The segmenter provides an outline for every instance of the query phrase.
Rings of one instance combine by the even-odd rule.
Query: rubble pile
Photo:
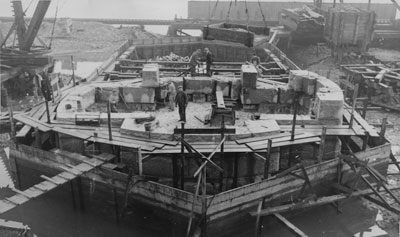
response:
[[[185,62],[189,62],[189,59],[191,59],[187,56],[184,57],[176,54],[172,52],[171,51],[169,55],[161,56],[157,56],[155,59],[155,61],[168,61]]]

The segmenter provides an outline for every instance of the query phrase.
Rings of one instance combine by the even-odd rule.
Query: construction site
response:
[[[1,55],[0,178],[8,181],[0,182],[0,236],[288,236],[400,236],[400,37],[399,2],[395,0],[381,1],[320,0],[308,1],[187,1],[186,16],[167,19],[129,17],[73,18],[57,16],[58,2],[54,16],[47,14],[54,2],[50,0],[30,1],[13,0],[6,3],[13,15],[0,16]],[[164,33],[147,31],[148,26],[164,26]],[[77,67],[87,65],[83,73]],[[368,215],[372,217],[367,221],[360,220]],[[40,204],[47,206],[41,211]]]

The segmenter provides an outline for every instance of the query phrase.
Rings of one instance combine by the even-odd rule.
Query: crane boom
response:
[[[26,29],[24,15],[24,13],[21,0],[16,0],[12,1],[14,12],[14,21],[16,25],[16,31],[18,38],[19,46],[21,47],[23,43],[24,41],[25,43]]]
[[[27,30],[26,37],[25,35],[25,40],[21,46],[20,47],[21,50],[28,51],[31,47],[38,33],[41,24],[47,11],[50,4],[51,0],[39,0],[38,4],[33,15]]]
[[[392,2],[396,7],[400,12],[400,6],[397,2],[396,0],[391,0]]]

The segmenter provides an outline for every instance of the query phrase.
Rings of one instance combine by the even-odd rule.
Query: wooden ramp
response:
[[[23,204],[28,201],[56,188],[82,175],[87,172],[92,170],[102,165],[108,161],[108,159],[102,159],[102,156],[97,156],[95,158],[84,160],[79,164],[75,166],[69,166],[65,165],[60,167],[65,171],[55,176],[50,178],[43,175],[41,176],[45,181],[35,185],[26,190],[22,191],[15,189],[12,190],[17,193],[13,196],[0,200],[0,215],[18,206]]]

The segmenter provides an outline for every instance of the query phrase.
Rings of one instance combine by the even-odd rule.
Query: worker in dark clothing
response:
[[[199,57],[200,57],[201,51],[202,50],[198,49],[194,52],[193,52],[189,60],[190,70],[191,76],[195,76],[196,72],[196,66],[200,64]]]
[[[253,65],[257,67],[260,63],[261,59],[260,61],[260,57],[257,56],[256,53],[254,53],[250,61]]]
[[[188,102],[188,98],[186,94],[183,90],[183,88],[184,87],[180,86],[178,87],[178,91],[175,97],[175,105],[178,106],[179,106],[179,112],[180,120],[178,121],[185,122],[186,122],[186,117],[185,112]]]
[[[204,51],[206,55],[206,70],[207,76],[212,76],[211,67],[211,66],[213,62],[213,56],[211,52],[208,48],[205,48]]]

